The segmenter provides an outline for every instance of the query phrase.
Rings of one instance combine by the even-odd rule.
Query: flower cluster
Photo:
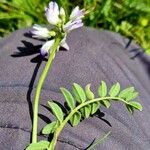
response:
[[[65,11],[62,7],[60,8],[59,8],[57,3],[55,2],[50,2],[47,8],[45,8],[45,15],[48,21],[52,27],[51,29],[46,28],[48,27],[38,25],[34,25],[33,28],[35,30],[31,31],[32,35],[32,37],[36,38],[43,39],[47,40],[45,44],[41,47],[40,51],[42,56],[44,56],[51,52],[51,50],[55,41],[55,38],[61,35],[62,39],[58,48],[58,50],[60,46],[66,49],[67,50],[69,50],[69,47],[67,43],[66,42],[66,37],[68,33],[74,29],[78,28],[83,26],[82,18],[83,18],[86,12],[85,9],[79,9],[79,6],[75,7],[71,13],[71,14],[68,20],[66,17]]]

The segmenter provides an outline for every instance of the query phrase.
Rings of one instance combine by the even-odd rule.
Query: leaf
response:
[[[86,101],[86,97],[85,93],[83,89],[79,84],[75,83],[73,85],[73,93],[76,99],[79,103],[82,103]]]
[[[91,104],[91,114],[94,115],[92,114],[96,113],[100,106],[100,103],[99,102],[95,102]]]
[[[112,97],[114,97],[118,95],[120,91],[120,84],[118,82],[112,86],[109,92],[109,95]]]
[[[28,150],[46,150],[48,148],[49,142],[47,141],[41,141],[37,143],[32,143],[25,149]]]
[[[42,130],[42,134],[49,134],[54,132],[58,125],[58,123],[59,122],[56,121],[52,122],[46,125]]]
[[[86,105],[88,106],[85,106],[82,108],[80,110],[81,113],[84,118],[88,118],[90,116],[91,112],[91,105]]]
[[[90,100],[94,99],[94,94],[91,90],[91,88],[90,90],[91,84],[87,84],[85,88],[86,97]]]
[[[142,109],[143,109],[141,104],[137,102],[133,101],[132,101],[128,104],[131,106],[140,111],[142,111]]]
[[[62,122],[64,118],[64,114],[63,114],[62,110],[56,103],[48,101],[48,105],[49,105],[53,113],[60,122]]]
[[[101,83],[98,89],[98,95],[103,98],[104,97],[107,95],[107,86],[105,82],[103,81],[101,81]]]
[[[127,88],[120,92],[119,97],[125,99],[128,97],[128,94],[134,92],[134,87],[130,87],[128,88]]]
[[[132,106],[126,104],[126,107],[128,111],[132,114],[134,113],[134,110]]]
[[[81,113],[77,111],[70,119],[70,122],[72,126],[77,126],[79,123],[81,119]]]
[[[133,93],[130,92],[126,98],[126,101],[129,101],[134,99],[138,96],[138,92],[131,92]]]
[[[101,104],[107,108],[109,108],[111,104],[110,104],[109,100],[104,100],[100,102]]]
[[[60,88],[60,89],[64,96],[68,106],[69,106],[70,109],[74,109],[75,107],[75,103],[74,99],[72,95],[68,90],[64,88]]]

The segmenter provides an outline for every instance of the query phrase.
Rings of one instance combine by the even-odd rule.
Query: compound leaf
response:
[[[42,130],[42,134],[46,134],[46,135],[54,132],[55,130],[58,126],[58,122],[57,121],[53,121],[55,122],[52,122],[46,125]]]
[[[132,101],[128,104],[131,106],[136,109],[140,111],[142,111],[142,109],[143,109],[141,104],[137,102],[133,101]]]
[[[60,122],[62,122],[64,118],[64,115],[62,110],[56,103],[48,101],[48,104],[51,109],[53,113]]]
[[[79,103],[82,103],[86,101],[86,97],[85,93],[83,89],[79,84],[75,83],[73,85],[73,93],[76,99]]]
[[[32,143],[25,149],[28,150],[44,150],[48,148],[49,142],[47,141],[41,141],[37,143]]]
[[[90,90],[91,84],[87,84],[85,88],[86,97],[90,100],[94,99],[94,94],[91,90],[91,88]]]
[[[101,83],[98,89],[98,95],[103,98],[104,97],[107,95],[107,86],[105,82],[103,81],[101,81]]]
[[[79,123],[81,119],[81,113],[78,111],[70,118],[70,122],[72,126],[77,126]]]
[[[125,99],[128,97],[129,93],[133,93],[134,91],[134,87],[131,87],[127,88],[120,92],[119,97]]]
[[[111,105],[109,100],[104,100],[100,102],[101,104],[107,108],[111,107],[109,106]]]
[[[138,96],[138,92],[130,92],[126,98],[126,101],[129,101],[134,99]]]
[[[91,114],[94,115],[92,114],[96,113],[100,106],[100,103],[99,102],[95,102],[91,104]]]
[[[64,88],[60,88],[60,89],[64,96],[68,106],[69,106],[70,109],[74,109],[75,107],[75,103],[74,99],[72,95],[68,90]]]
[[[112,86],[109,92],[109,95],[112,97],[114,97],[118,95],[120,91],[120,84],[118,82]]]

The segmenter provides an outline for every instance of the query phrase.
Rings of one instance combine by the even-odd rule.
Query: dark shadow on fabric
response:
[[[103,118],[105,115],[104,113],[99,110],[96,112],[96,116],[103,121],[108,125],[111,127],[112,127],[111,123],[107,120]],[[95,114],[94,113],[94,115],[95,115]]]
[[[40,53],[40,49],[41,45],[36,45],[36,46],[29,42],[23,40],[22,42],[24,45],[24,47],[17,47],[19,51],[14,53],[15,54],[10,55],[13,57],[20,57],[29,56],[35,54]]]
[[[86,150],[92,146],[96,139],[94,139],[89,146],[82,150]]]
[[[145,69],[146,69],[146,71],[149,76],[150,79],[150,56],[146,55],[144,51],[142,51],[139,49],[133,49],[129,51],[132,52],[136,53],[137,54],[133,57],[131,58],[133,59],[137,58],[139,61],[140,59],[140,61]]]
[[[48,117],[44,115],[39,113],[38,115],[39,117],[40,118],[46,123],[48,124],[52,122],[51,121]]]

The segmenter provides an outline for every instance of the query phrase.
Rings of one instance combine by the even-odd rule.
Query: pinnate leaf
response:
[[[64,96],[68,106],[69,106],[70,109],[74,109],[75,107],[75,103],[74,99],[72,95],[68,90],[64,88],[60,88],[62,93],[63,93]]]
[[[107,108],[111,107],[109,106],[111,105],[109,100],[104,100],[100,102],[101,104]]]
[[[138,92],[130,92],[126,98],[126,101],[130,101],[134,99],[138,96]]]
[[[134,109],[131,105],[127,105],[126,103],[126,107],[129,112],[129,113],[133,114],[134,110]]]
[[[53,113],[60,122],[62,122],[64,118],[64,115],[62,110],[56,103],[49,101],[48,100],[48,104],[51,109]]]
[[[101,83],[98,89],[98,95],[103,98],[104,97],[107,95],[107,86],[105,82],[103,81],[101,81]]]
[[[41,141],[37,143],[32,143],[25,149],[28,150],[46,150],[48,148],[49,142],[47,141]]]
[[[72,126],[77,126],[79,123],[81,119],[81,113],[78,111],[70,118],[70,122]]]
[[[58,125],[58,123],[59,122],[56,121],[52,122],[46,125],[42,130],[42,134],[49,134],[54,132]]]
[[[88,118],[90,116],[91,112],[91,105],[86,105],[88,106],[85,106],[82,108],[80,110],[81,113],[84,118]]]
[[[82,103],[86,101],[86,97],[85,93],[83,89],[79,84],[75,83],[73,85],[73,93],[76,99],[79,103]]]
[[[129,94],[134,92],[134,87],[131,87],[127,88],[120,92],[119,97],[122,98],[126,99],[127,98]]]
[[[94,94],[91,90],[91,88],[90,90],[91,84],[87,84],[85,88],[86,97],[90,100],[94,99]]]
[[[92,114],[96,113],[100,106],[100,103],[99,102],[95,102],[91,104],[91,114],[94,115]]]
[[[137,102],[133,101],[132,101],[128,104],[131,106],[136,109],[140,111],[142,111],[142,109],[143,109],[141,104]]]
[[[109,92],[109,95],[112,97],[114,97],[118,95],[120,91],[120,84],[118,82],[112,86]]]

